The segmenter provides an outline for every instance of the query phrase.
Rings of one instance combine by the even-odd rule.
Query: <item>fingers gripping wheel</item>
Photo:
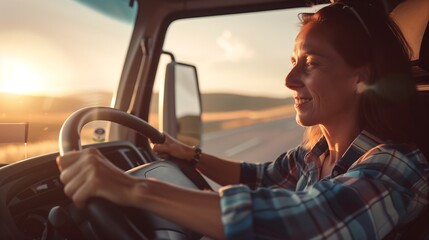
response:
[[[104,239],[145,239],[154,237],[156,229],[163,229],[165,225],[161,225],[166,221],[152,220],[147,219],[157,219],[157,217],[139,210],[133,210],[133,212],[140,212],[140,216],[138,220],[139,224],[135,224],[135,216],[131,216],[126,209],[116,205],[104,199],[96,198],[89,200],[86,207],[86,211],[89,219],[97,234]],[[148,138],[154,143],[162,143],[166,140],[164,135],[145,121],[135,116],[119,110],[106,107],[92,107],[78,110],[71,115],[64,123],[61,129],[59,139],[59,150],[61,155],[70,151],[83,149],[80,143],[80,133],[84,125],[92,121],[101,120],[109,121],[117,123],[134,130]],[[199,179],[204,179],[195,170],[191,174],[190,181],[195,181],[195,175],[199,175]],[[141,226],[143,221],[144,229],[135,226]],[[195,186],[201,186],[201,183],[196,183]],[[175,239],[183,239],[183,236]],[[148,226],[153,226],[149,230]],[[145,216],[143,220],[141,216]]]

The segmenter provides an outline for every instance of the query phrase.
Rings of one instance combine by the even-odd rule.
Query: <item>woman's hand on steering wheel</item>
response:
[[[130,206],[132,195],[131,193],[136,182],[135,178],[125,173],[115,166],[102,155],[98,149],[93,148],[90,148],[79,151],[74,151],[66,153],[62,156],[58,156],[56,160],[60,171],[60,179],[64,186],[64,191],[67,196],[73,200],[77,207],[84,207],[88,199],[95,197],[101,197],[109,200],[119,205],[126,206]]]
[[[163,143],[154,144],[153,149],[154,152],[161,158],[165,159],[169,157],[173,157],[179,159],[185,160],[190,162],[194,156],[195,152],[195,151],[192,146],[187,145],[175,139],[169,135],[165,133],[164,132],[165,138],[165,142]]]

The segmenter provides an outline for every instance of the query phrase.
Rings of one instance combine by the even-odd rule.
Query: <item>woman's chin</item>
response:
[[[313,126],[318,124],[314,121],[315,120],[308,118],[310,117],[306,117],[300,114],[296,114],[296,120],[297,124],[298,124],[303,127],[308,127]]]

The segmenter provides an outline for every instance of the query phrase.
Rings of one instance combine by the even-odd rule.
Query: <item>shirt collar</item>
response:
[[[333,169],[331,177],[335,177],[346,172],[350,166],[364,154],[373,148],[382,143],[382,140],[381,140],[367,131],[363,130],[355,139],[348,148],[340,159],[336,163]],[[325,137],[322,137],[314,146],[308,154],[316,157],[320,157],[320,155],[328,150],[328,145]],[[306,158],[306,160],[314,159],[316,158]]]

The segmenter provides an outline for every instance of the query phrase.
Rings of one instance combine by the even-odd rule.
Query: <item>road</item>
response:
[[[295,117],[291,117],[268,122],[263,122],[255,125],[232,129],[225,130],[207,134],[204,134],[202,148],[204,152],[223,158],[236,161],[257,162],[273,161],[282,153],[296,146],[301,142],[304,129],[295,123]],[[210,183],[215,190],[220,186],[213,185],[211,181]]]
[[[296,146],[301,142],[304,130],[303,128],[296,124],[294,116],[291,118],[284,118],[268,122],[264,122],[254,125],[238,128],[231,130],[230,129],[207,134],[203,138],[203,148],[205,152],[221,157],[233,160],[242,161],[257,162],[272,161],[280,154]]]

